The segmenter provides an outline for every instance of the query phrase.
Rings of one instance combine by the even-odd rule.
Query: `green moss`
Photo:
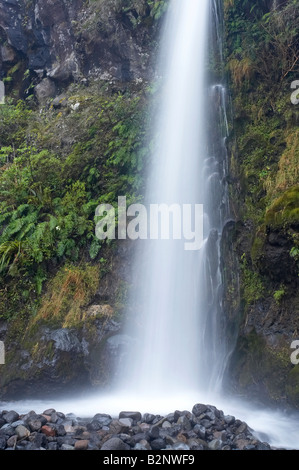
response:
[[[233,1],[228,0],[225,4],[227,49],[226,50],[226,60],[229,65],[230,81],[233,96],[234,116],[234,135],[237,157],[234,154],[234,161],[231,169],[236,179],[241,180],[241,196],[232,187],[232,197],[242,202],[239,209],[244,219],[249,218],[254,222],[256,228],[265,223],[266,212],[277,197],[297,183],[298,179],[299,138],[298,123],[293,118],[297,108],[290,103],[290,87],[280,85],[276,74],[286,66],[286,72],[283,76],[284,84],[288,75],[295,72],[288,64],[296,66],[296,62],[292,61],[293,48],[296,40],[295,30],[290,26],[298,21],[298,6],[287,1],[279,11],[268,12],[265,2],[260,6],[262,2],[252,1],[252,8],[248,11],[249,2]],[[291,213],[286,213],[275,222],[271,217],[271,223],[282,224],[292,222],[298,217],[298,210]],[[285,51],[284,60],[277,64],[279,56],[272,57],[272,53],[275,47]],[[266,55],[270,43],[272,49],[271,54]],[[290,23],[290,12],[293,18]]]
[[[263,296],[264,292],[264,287],[262,279],[259,273],[250,266],[247,261],[245,253],[243,255],[241,261],[242,279],[243,297],[247,306],[252,304],[259,300]]]
[[[281,300],[285,297],[286,293],[286,289],[284,285],[282,284],[279,289],[275,291],[273,296],[277,304],[280,304]]]
[[[244,337],[239,339],[236,352],[235,353],[237,359],[237,363],[235,365],[235,371],[238,371],[238,380],[240,385],[243,389],[248,387],[252,382],[252,368],[256,371],[260,371],[264,360],[264,345],[262,339],[253,332],[248,337]]]
[[[231,373],[234,377],[243,393],[247,393],[255,388],[258,395],[267,395],[272,400],[278,402],[289,393],[289,389],[286,385],[286,381],[290,373],[291,365],[289,351],[286,347],[282,346],[273,349],[268,346],[262,336],[259,335],[253,330],[249,335],[240,337],[238,341],[236,349],[234,353],[231,365]]]
[[[266,213],[265,220],[267,225],[273,227],[286,227],[292,225],[298,225],[299,221],[299,185],[288,190],[281,196],[274,201]]]
[[[264,252],[266,237],[265,231],[261,228],[257,233],[254,239],[251,249],[251,258],[253,265],[257,265],[258,261],[262,258]]]
[[[13,66],[13,67],[9,69],[8,74],[8,76],[12,76],[13,75],[21,68],[22,64],[23,63],[19,62],[18,63]]]

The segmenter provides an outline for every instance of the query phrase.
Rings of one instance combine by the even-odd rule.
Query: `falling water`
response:
[[[203,204],[203,242],[193,250],[185,250],[185,240],[145,240],[135,260],[135,281],[129,304],[134,313],[128,323],[127,332],[132,338],[130,344],[131,350],[126,358],[127,366],[121,365],[124,385],[138,395],[146,391],[152,396],[166,397],[170,392],[177,395],[192,391],[216,391],[220,385],[227,355],[221,337],[221,279],[219,267],[219,239],[226,210],[223,203],[223,159],[219,161],[219,142],[209,143],[208,133],[210,113],[210,100],[221,100],[216,109],[220,109],[224,91],[221,86],[209,87],[207,78],[208,42],[212,1],[208,0],[190,0],[186,2],[171,0],[164,30],[159,70],[162,81],[161,97],[154,127],[155,147],[145,200],[146,204],[164,204],[181,208],[181,215],[186,204],[195,209],[195,204]],[[222,112],[221,116],[227,129],[227,118]]]

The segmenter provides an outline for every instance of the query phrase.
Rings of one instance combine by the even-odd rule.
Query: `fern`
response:
[[[26,215],[25,212],[28,213],[30,210],[30,205],[26,203],[27,204],[22,204],[18,206],[16,210],[13,212],[12,216],[12,220],[14,220],[22,216]]]
[[[0,246],[0,273],[2,273],[17,259],[21,252],[22,247],[22,243],[19,241],[11,241],[3,243]]]
[[[89,249],[89,253],[90,257],[92,260],[96,258],[101,248],[101,245],[99,241],[100,240],[94,239],[91,244]]]
[[[34,279],[35,280],[36,290],[37,294],[40,295],[42,291],[43,282],[47,280],[47,277],[45,271],[39,266],[37,270],[37,272]]]
[[[42,222],[44,223],[39,223],[36,227],[34,233],[32,237],[36,242],[38,242],[43,239],[44,235],[45,237],[45,232],[47,231],[49,227],[49,223],[47,222]]]
[[[31,231],[32,232],[33,232],[36,226],[34,226],[36,225],[32,222],[27,225],[24,225],[22,229],[18,234],[19,241],[25,239],[26,235],[29,235]]]
[[[51,231],[55,229],[55,231],[58,226],[59,228],[58,220],[57,218],[50,214],[49,219],[49,230]]]
[[[11,237],[19,232],[21,232],[20,231],[24,225],[25,221],[24,219],[16,219],[7,226],[4,230],[1,237],[3,241],[8,241]]]

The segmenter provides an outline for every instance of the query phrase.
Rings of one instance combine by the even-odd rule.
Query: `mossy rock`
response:
[[[294,388],[291,396],[290,391],[291,389],[289,376],[292,365],[290,361],[289,352],[285,344],[275,348],[270,348],[263,337],[259,335],[253,330],[250,334],[239,338],[232,360],[230,368],[230,375],[240,391],[252,399],[262,400],[269,403],[280,403],[284,396],[286,397],[290,405],[299,406],[299,383],[297,382],[297,388]]]
[[[265,219],[268,226],[274,227],[282,227],[295,225],[299,225],[299,185],[286,191],[283,195],[276,199],[266,213]]]
[[[251,258],[253,265],[257,265],[256,264],[263,256],[265,250],[266,236],[266,227],[262,226],[257,232],[253,241],[251,249]]]

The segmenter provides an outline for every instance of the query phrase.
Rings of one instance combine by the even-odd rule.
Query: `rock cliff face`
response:
[[[226,226],[223,239],[224,273],[226,287],[224,297],[224,303],[230,325],[231,342],[234,348],[229,373],[238,391],[249,397],[299,406],[298,365],[292,364],[290,357],[292,340],[298,340],[298,310],[299,306],[298,289],[298,230],[299,226],[298,209],[298,127],[299,107],[291,102],[291,83],[298,78],[298,29],[291,26],[297,24],[299,15],[298,4],[291,2],[255,2],[250,12],[241,1],[236,0],[232,6],[230,2],[225,2],[227,57],[226,57],[233,111],[231,134],[228,140],[230,173],[229,180],[232,208],[236,221]],[[284,58],[277,50],[284,51]]]
[[[18,86],[20,95],[24,94],[30,78],[34,78],[34,83],[39,86],[36,91],[40,98],[55,96],[56,88],[73,81],[78,81],[92,77],[108,80],[128,81],[149,78],[153,72],[150,66],[150,51],[154,37],[152,28],[153,20],[148,2],[122,2],[117,0],[93,1],[87,2],[83,0],[0,0],[0,76],[10,76],[14,87]],[[26,70],[26,80],[21,76]]]

